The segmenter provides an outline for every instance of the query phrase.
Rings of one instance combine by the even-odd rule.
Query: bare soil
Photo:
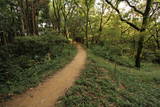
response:
[[[63,69],[59,71],[54,75],[45,80],[45,81],[35,88],[31,89],[20,95],[14,96],[13,99],[7,102],[5,102],[2,104],[0,104],[0,107],[54,107],[56,102],[60,96],[63,96],[69,87],[70,88],[74,83],[74,82],[80,74],[80,71],[84,68],[86,60],[86,53],[84,49],[78,44],[77,45],[78,52],[77,54],[70,64],[66,65]]]

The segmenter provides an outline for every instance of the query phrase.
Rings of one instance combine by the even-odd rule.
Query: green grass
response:
[[[86,66],[86,70],[82,71],[81,75],[77,81],[76,81],[74,86],[69,89],[65,95],[65,96],[60,98],[57,104],[58,107],[62,107],[66,106],[71,107],[106,107],[111,106],[130,107],[159,107],[160,105],[160,82],[159,84],[160,76],[160,69],[156,69],[152,72],[139,71],[133,68],[130,68],[118,65],[114,65],[116,64],[111,62],[100,57],[94,55],[89,52],[87,65]]]
[[[121,51],[123,50],[123,49],[119,47],[112,45],[108,44],[103,46],[99,45],[94,45],[91,47],[90,48],[92,52],[93,53],[98,56],[102,57],[109,60],[109,61],[114,62],[120,65],[121,65],[128,67],[132,67],[133,69],[134,65],[134,61],[133,56],[129,55],[130,56],[125,55],[128,53],[123,54],[125,53]],[[130,51],[129,49],[128,51]]]
[[[127,43],[121,44],[120,43],[117,47],[117,44],[112,44],[109,42],[110,43],[105,42],[101,42],[105,44],[101,45],[103,44],[99,45],[101,44],[93,45],[91,45],[90,48],[92,52],[93,53],[98,56],[103,57],[103,58],[115,63],[118,63],[116,64],[124,66],[128,67],[133,68],[135,67],[135,58],[134,54],[136,54],[133,52],[137,52],[132,48],[134,47],[128,46],[131,44],[125,44]],[[152,54],[150,53],[154,53],[148,49],[143,49],[145,50],[142,55],[141,68],[144,69],[145,69],[145,71],[149,72],[155,68],[157,69],[159,65],[158,64],[159,57],[157,56],[159,55],[158,50],[156,54]],[[154,61],[154,65],[153,63]]]
[[[59,69],[63,67],[72,60],[76,53],[77,52],[75,46],[71,45],[68,41],[60,37],[48,35],[47,36],[23,37],[17,38],[15,44],[10,44],[6,47],[1,47],[0,56],[1,54],[0,60],[2,60],[2,62],[0,62],[0,100],[5,100],[9,98],[14,94],[18,94],[23,92],[28,89],[36,86],[41,82],[48,76],[53,74]],[[48,57],[48,53],[50,54]]]

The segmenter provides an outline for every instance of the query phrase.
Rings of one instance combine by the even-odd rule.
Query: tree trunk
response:
[[[13,43],[14,41],[14,37],[15,35],[13,31],[9,31],[11,32],[8,32],[8,41],[9,43]]]
[[[88,26],[89,14],[89,10],[87,6],[86,20],[86,27],[85,25],[86,29],[85,31],[86,43],[87,48],[89,46],[88,41]]]
[[[104,0],[102,6],[101,11],[101,15],[99,28],[99,38],[100,38],[102,34],[103,24],[103,19],[104,9],[105,11],[104,6]]]
[[[61,18],[60,11],[58,11],[57,24],[57,29],[60,34],[61,31]]]
[[[70,38],[69,37],[68,28],[66,24],[66,23],[65,21],[64,27],[64,31],[66,39]]]
[[[0,35],[1,45],[5,45],[6,43],[6,39],[4,35],[4,32],[0,32]]]
[[[24,21],[25,19],[24,23],[25,21],[25,26],[27,34],[28,36],[30,34],[29,23],[30,22],[29,19],[29,7],[28,0],[25,0],[26,7],[25,10],[25,16]]]
[[[39,35],[38,30],[38,12],[35,13],[37,13],[35,17],[35,34],[38,35]]]
[[[25,33],[25,27],[23,17],[22,15],[20,19],[21,21],[21,31],[20,29],[21,33],[21,35],[22,37]]]
[[[27,35],[38,35],[38,14],[37,10],[38,12],[37,8],[39,3],[39,0],[33,1],[31,1],[25,0],[24,4],[22,1],[20,2],[22,13],[23,11],[22,18],[23,16],[22,21],[23,19],[22,24],[24,24],[25,27],[24,28],[26,29]],[[23,30],[23,25],[22,28]]]
[[[24,5],[24,1],[23,0],[19,0],[18,3],[21,9],[20,12],[21,13],[20,17],[21,25],[20,34],[22,37],[25,33],[25,16]]]
[[[31,11],[32,15],[32,20],[31,18],[32,22],[32,32],[33,30],[32,34],[35,35],[35,7],[33,2],[35,1],[32,1],[31,9],[32,8],[31,10],[33,11]]]
[[[160,49],[160,45],[159,38],[159,33],[157,29],[156,31],[156,35],[155,33],[156,37],[155,35],[154,38],[157,44],[157,48]]]
[[[140,32],[140,38],[138,42],[137,55],[136,53],[135,60],[135,65],[138,69],[139,68],[141,67],[140,63],[141,65],[141,57],[143,46],[144,40],[145,36],[144,38],[145,34],[144,33],[147,27],[149,17],[149,13],[151,8],[151,5],[153,1],[151,0],[147,0],[146,8],[144,14],[143,15],[143,19],[142,26]]]
[[[140,35],[140,40],[139,38],[138,44],[137,53],[135,57],[135,66],[138,68],[142,67],[141,66],[141,56],[143,47],[144,39],[144,35]],[[140,33],[142,33],[141,31]]]
[[[36,5],[35,13],[35,31],[36,35],[40,34],[38,32],[38,18],[39,14],[38,10],[39,0],[37,0],[36,3],[35,7]]]

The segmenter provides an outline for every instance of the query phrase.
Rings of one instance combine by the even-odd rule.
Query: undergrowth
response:
[[[57,103],[57,107],[66,107],[64,106],[73,107],[125,107],[159,107],[160,105],[160,82],[159,84],[160,76],[160,71],[158,68],[156,71],[152,72],[146,72],[142,71],[140,72],[134,68],[130,68],[119,65],[116,64],[102,58],[94,55],[89,52],[88,61],[86,66],[86,70],[82,71],[81,75],[77,81],[76,80],[75,85],[68,90],[64,97],[61,97]]]
[[[37,86],[45,77],[52,74],[56,71],[61,68],[66,64],[69,63],[76,53],[76,50],[74,46],[69,43],[69,41],[58,35],[50,34],[51,35],[39,36],[31,36],[21,37],[17,38],[14,44],[9,44],[5,46],[0,47],[0,94],[1,98],[0,99],[6,99],[11,95],[18,93],[22,93],[23,92],[29,88]]]
[[[114,45],[110,43],[109,45],[109,43],[105,43],[105,44],[94,45],[90,46],[90,48],[92,52],[93,53],[98,56],[103,57],[105,59],[115,63],[119,65],[131,68],[135,68],[134,55],[135,54],[133,49],[129,46],[125,46],[128,44],[122,44],[118,45],[118,46],[114,44]],[[158,62],[155,61],[159,59],[160,58],[155,56],[157,55],[152,54],[150,55],[150,51],[146,49],[145,50],[144,52],[143,52],[141,64],[141,68],[140,70],[148,72],[152,72],[153,69],[154,71],[159,68],[160,69]],[[147,55],[148,53],[149,55]],[[151,60],[148,60],[149,59]]]

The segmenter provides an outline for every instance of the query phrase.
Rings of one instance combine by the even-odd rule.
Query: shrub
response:
[[[0,49],[0,93],[6,94],[7,93],[18,93],[23,91],[30,87],[32,87],[38,84],[43,78],[51,73],[50,69],[51,70],[53,71],[63,66],[64,66],[64,64],[68,63],[75,53],[75,49],[74,46],[70,45],[69,42],[60,35],[52,34],[53,35],[37,36],[32,36],[20,37],[16,38],[16,40],[14,44],[9,44],[6,46],[1,46]]]

